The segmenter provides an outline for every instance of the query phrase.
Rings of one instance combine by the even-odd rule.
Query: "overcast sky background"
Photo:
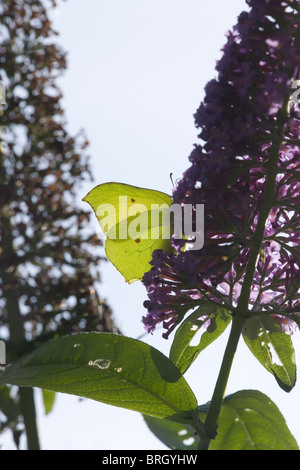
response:
[[[85,129],[90,142],[91,163],[95,178],[94,185],[110,181],[117,181],[171,193],[172,185],[169,174],[176,180],[189,165],[188,157],[198,138],[193,116],[204,96],[204,85],[215,76],[215,63],[221,56],[220,50],[226,41],[225,34],[235,23],[240,12],[247,7],[245,0],[213,0],[209,2],[202,0],[84,0],[60,1],[55,17],[56,27],[60,34],[59,42],[68,53],[68,70],[60,82],[64,95],[64,103],[70,131],[73,135],[81,128]],[[42,449],[47,450],[64,449],[69,450],[168,449],[147,429],[140,414],[88,400],[79,401],[78,397],[58,394],[53,412],[46,417],[38,389],[38,419]],[[227,389],[228,394],[243,389],[256,389],[268,395],[279,407],[296,439],[300,442],[299,403],[299,385],[288,395],[280,389],[271,375],[259,364],[241,340]],[[115,319],[124,334],[136,338],[144,332],[141,320],[146,292],[140,282],[128,286],[114,267],[107,263],[101,267],[102,278],[101,293],[112,307]],[[221,338],[201,354],[186,376],[200,404],[207,402],[211,397],[228,335],[227,331]],[[168,355],[171,341],[161,339],[161,330],[142,339]],[[91,188],[91,184],[79,189],[77,203],[88,209],[81,199]],[[295,342],[299,364],[299,333]],[[98,231],[97,222],[94,218],[94,228]]]

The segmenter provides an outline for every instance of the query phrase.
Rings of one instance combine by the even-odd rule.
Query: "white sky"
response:
[[[197,139],[193,116],[204,95],[204,86],[215,74],[214,67],[221,54],[220,49],[225,43],[225,32],[235,24],[238,14],[247,7],[245,0],[213,0],[209,2],[202,0],[84,0],[61,2],[56,22],[60,35],[59,41],[68,53],[68,71],[60,82],[64,92],[64,103],[71,133],[83,127],[91,143],[90,152],[95,181],[93,185],[111,181],[117,181],[171,193],[170,172],[176,180],[189,165],[188,157]],[[53,412],[45,418],[38,389],[38,418],[42,448],[46,450],[65,449],[109,450],[168,449],[148,430],[140,414],[87,400],[79,402],[78,397],[59,394]],[[300,442],[299,405],[299,385],[288,395],[280,389],[271,375],[259,364],[241,340],[226,393],[232,393],[242,389],[256,389],[268,395],[279,407],[296,439]],[[102,266],[102,294],[113,308],[116,320],[125,335],[135,337],[143,333],[141,318],[144,313],[143,302],[146,298],[145,288],[138,283],[128,286],[120,274],[108,263]],[[185,376],[201,404],[210,401],[228,335],[226,332],[220,339],[203,352]],[[144,339],[167,355],[171,344],[161,338],[161,330]],[[92,188],[88,185],[80,190],[78,204],[83,196]],[[300,339],[297,334],[295,342],[299,364]]]

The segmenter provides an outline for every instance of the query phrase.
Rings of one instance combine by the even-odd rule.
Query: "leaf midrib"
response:
[[[183,410],[177,407],[166,399],[157,393],[135,381],[128,378],[120,375],[121,373],[109,371],[110,376],[102,377],[100,380],[108,379],[112,377],[116,377],[120,380],[124,380],[137,388],[141,389],[145,392],[151,395],[169,407],[173,411],[180,414],[191,410]],[[26,366],[22,367],[23,372],[24,371],[35,368],[48,367],[48,366],[55,367],[63,367],[65,364],[57,363],[48,364],[40,365],[35,364],[30,366]],[[88,381],[97,381],[100,379],[95,377],[96,378],[88,378],[73,382],[68,382],[67,384],[63,384],[63,386],[72,386],[72,384],[76,384]],[[68,369],[67,369],[62,372],[72,371],[77,368],[77,369],[81,369],[87,367],[91,367],[84,364],[77,365],[69,365]],[[51,388],[48,388],[50,384],[43,384],[42,387],[51,390]],[[110,391],[114,390],[110,388],[108,389],[101,389],[101,391]],[[32,385],[27,384],[26,386],[30,386],[35,387],[36,385]],[[108,374],[107,370],[102,372]],[[20,385],[17,382],[16,385]],[[60,386],[59,382],[57,385]],[[116,390],[121,390],[119,389],[114,389]],[[67,391],[63,393],[68,393]],[[166,385],[166,381],[164,385]]]

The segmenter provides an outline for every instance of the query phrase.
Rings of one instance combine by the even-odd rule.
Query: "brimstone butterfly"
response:
[[[93,208],[102,230],[107,237],[104,244],[106,256],[122,275],[128,283],[142,279],[143,275],[151,269],[150,261],[154,250],[161,249],[166,252],[171,252],[169,207],[173,204],[171,196],[161,192],[120,183],[111,182],[98,185],[91,190],[83,199]]]

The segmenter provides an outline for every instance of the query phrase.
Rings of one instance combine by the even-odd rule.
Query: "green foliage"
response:
[[[140,341],[122,336],[106,333],[86,333],[58,338],[43,345],[32,353],[22,358],[0,374],[0,384],[8,384],[23,386],[38,387],[48,390],[77,395],[113,405],[119,406],[161,418],[166,418],[181,422],[193,419],[197,405],[196,399],[191,389],[179,371],[169,359],[156,349]]]
[[[299,450],[297,443],[289,430],[281,413],[277,407],[267,396],[260,392],[255,390],[244,390],[225,397],[220,414],[216,438],[210,442],[209,450]],[[196,450],[199,444],[199,440],[190,425],[174,423],[167,420],[145,417],[145,421],[152,432],[171,449],[182,450]]]
[[[148,416],[144,416],[144,419],[147,425],[154,435],[169,448],[175,450],[197,450],[198,446],[199,439],[192,426],[184,424],[180,424],[166,419],[161,419]]]
[[[211,303],[204,303],[181,324],[177,330],[170,351],[170,358],[181,371],[184,374],[197,357],[204,349],[221,335],[230,323],[231,317],[226,311],[226,310]],[[207,323],[207,329],[203,332],[197,345],[190,345],[205,323]]]
[[[49,414],[52,410],[55,402],[56,396],[55,392],[54,392],[47,390],[42,390],[43,400],[45,411],[45,415]]]
[[[20,408],[17,397],[10,386],[2,385],[4,386],[0,386],[0,392],[1,414],[2,414],[0,424],[0,434],[6,430],[10,429],[12,433],[14,442],[17,448],[19,447],[19,443],[21,432],[22,432],[19,427],[20,421]]]
[[[295,352],[293,346],[292,340],[290,335],[284,334],[281,330],[280,323],[268,316],[252,317],[247,320],[243,333],[243,337],[247,345],[254,355],[259,361],[269,372],[273,374],[280,387],[287,392],[291,391],[295,385],[296,379],[296,375]]]
[[[209,406],[197,408],[197,401],[191,389],[175,365],[159,351],[143,342],[122,336],[105,333],[82,333],[58,338],[43,345],[35,351],[20,359],[0,374],[0,385],[6,384],[35,387],[50,391],[44,396],[53,399],[53,391],[77,395],[143,413],[145,421],[152,432],[171,449],[195,450],[201,443],[195,429],[195,423],[201,423],[200,419],[204,419]],[[218,423],[216,438],[210,443],[209,450],[298,450],[297,444],[276,405],[266,396],[260,392],[252,390],[245,390],[226,397],[223,403]]]
[[[282,415],[275,404],[265,395],[259,391],[251,390],[244,390],[236,393],[225,398],[221,411],[218,423],[218,433],[216,439],[211,442],[209,449],[212,450],[299,450],[297,443],[290,432]]]

